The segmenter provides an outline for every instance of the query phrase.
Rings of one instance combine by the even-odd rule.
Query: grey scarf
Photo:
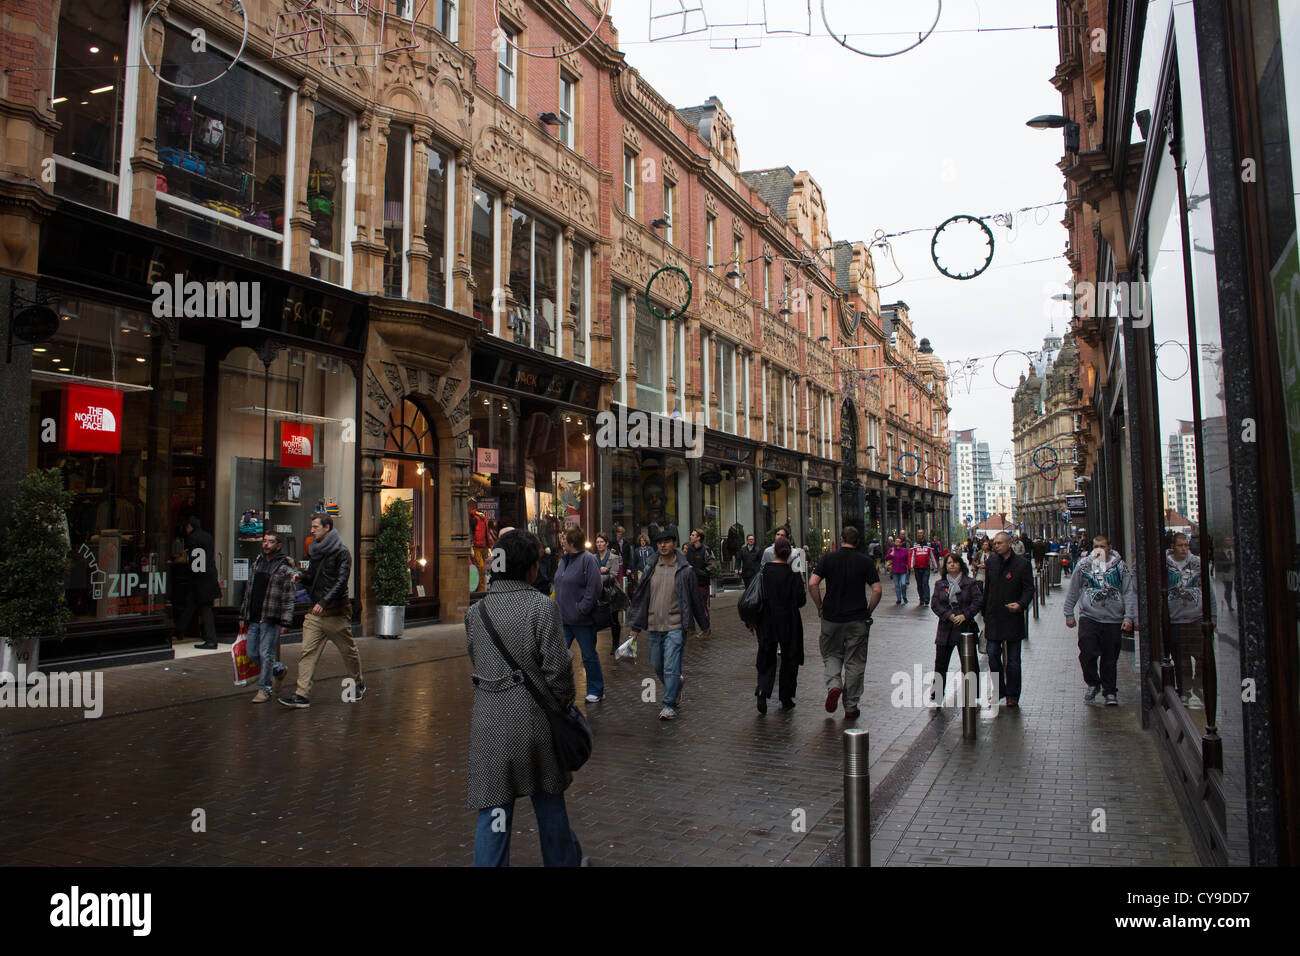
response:
[[[331,528],[323,537],[313,540],[309,546],[309,554],[312,561],[316,561],[333,554],[344,547],[342,540],[336,529]]]

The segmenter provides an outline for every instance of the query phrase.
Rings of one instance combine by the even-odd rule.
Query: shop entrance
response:
[[[386,430],[380,496],[381,513],[393,499],[403,499],[411,508],[413,529],[410,560],[411,592],[406,614],[408,620],[438,617],[440,604],[436,584],[438,577],[438,550],[437,439],[426,414],[415,400],[407,398],[392,410]]]

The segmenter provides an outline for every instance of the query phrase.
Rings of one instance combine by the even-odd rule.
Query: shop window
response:
[[[573,361],[585,364],[587,360],[587,341],[589,326],[588,273],[590,265],[589,256],[589,249],[584,243],[576,243],[571,259],[573,265],[567,306],[570,319],[573,325]]]
[[[440,305],[445,305],[448,277],[448,268],[451,252],[448,242],[449,231],[447,227],[448,206],[448,178],[449,158],[440,151],[430,149],[429,154],[429,166],[426,190],[424,237],[430,256],[427,279],[427,301]]]
[[[735,434],[735,409],[736,401],[735,378],[735,345],[722,340],[719,344],[718,380],[718,390],[721,402],[720,413],[720,424],[723,431]]]
[[[110,0],[100,4],[63,3],[59,24],[52,105],[59,127],[54,137],[55,194],[111,213],[117,210],[125,85],[128,3],[124,0]]]
[[[513,303],[506,320],[514,341],[518,344],[556,355],[558,338],[558,303],[557,292],[559,259],[557,253],[558,229],[519,209],[512,211],[511,257],[508,281]]]
[[[238,606],[248,583],[248,571],[259,552],[262,533],[269,531],[281,536],[283,550],[301,567],[307,567],[311,516],[319,513],[330,514],[356,562],[355,441],[343,442],[345,421],[355,416],[356,380],[351,368],[335,356],[298,349],[281,349],[268,367],[252,349],[236,348],[220,363],[217,406],[223,415],[216,458],[224,464],[217,472],[215,538],[220,559],[219,573],[228,584],[224,603]]]
[[[438,571],[438,512],[435,480],[437,439],[428,418],[418,404],[410,399],[404,399],[391,409],[385,431],[385,453],[382,463],[380,498],[381,513],[395,498],[405,501],[411,508],[413,530],[410,555],[411,595],[413,605],[408,614],[420,607],[420,599],[435,597]]]
[[[409,180],[411,133],[409,126],[392,125],[388,137],[384,185],[383,216],[383,231],[385,248],[384,267],[384,295],[403,299],[407,294],[408,278],[405,266],[409,245],[409,224],[407,212],[409,205]]]
[[[675,525],[684,534],[680,505],[678,468],[682,460],[651,451],[618,451],[611,457],[611,470],[613,485],[612,502],[612,516],[614,524],[624,526],[629,538],[639,543],[642,535],[652,538],[655,530],[666,525]]]
[[[474,315],[491,329],[495,329],[495,312],[500,307],[499,296],[495,296],[496,224],[495,197],[482,189],[475,188],[471,228],[471,273],[474,281],[473,300]]]
[[[188,89],[159,84],[157,118],[158,154],[164,168],[158,177],[157,216],[159,229],[265,262],[283,265],[286,233],[285,202],[292,170],[285,158],[293,94],[286,86],[239,62],[218,80]],[[190,33],[168,23],[159,71],[164,78],[180,84],[200,83],[225,69],[232,59],[209,35],[206,52],[194,52]]]
[[[452,42],[456,42],[458,38],[458,13],[457,6],[458,0],[432,0],[431,5],[433,7],[434,29]]]
[[[348,116],[318,101],[315,108],[311,156],[309,165],[307,203],[313,222],[310,238],[311,275],[339,285],[346,284],[346,259],[349,254],[347,235],[351,202],[347,171],[350,167],[352,122]]]
[[[667,324],[654,318],[641,300],[637,299],[635,303],[634,361],[638,375],[636,386],[636,407],[663,415],[666,410],[665,365],[666,339]]]
[[[176,581],[169,558],[184,548],[173,544],[176,515],[186,504],[172,493],[172,442],[180,451],[198,434],[201,443],[202,368],[194,369],[192,349],[174,348],[152,331],[149,314],[85,300],[63,299],[60,325],[53,338],[33,348],[28,470],[59,467],[73,499],[67,515],[70,551],[65,599],[75,623],[163,613]],[[193,425],[197,405],[199,424]]]
[[[627,403],[626,387],[627,383],[625,352],[625,340],[627,324],[627,303],[628,295],[625,289],[615,286],[611,298],[611,364],[618,378],[614,387],[614,401],[623,404]]]

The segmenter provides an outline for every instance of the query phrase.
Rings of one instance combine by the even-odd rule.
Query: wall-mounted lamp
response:
[[[539,120],[542,124],[550,126],[557,126],[561,124],[561,118],[553,112],[546,112],[539,115]]]
[[[671,224],[668,219],[662,217],[651,220],[650,227],[659,229],[666,228]]]
[[[1065,144],[1066,153],[1079,153],[1081,125],[1064,116],[1055,114],[1043,114],[1033,118],[1025,124],[1031,128],[1041,130],[1049,129],[1064,128]]]

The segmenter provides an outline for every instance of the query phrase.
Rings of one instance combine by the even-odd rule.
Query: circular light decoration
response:
[[[1019,387],[1018,384],[1014,385],[1007,385],[1000,380],[997,373],[999,363],[1007,354],[1016,354],[1024,357],[1025,361],[1032,364],[1032,360],[1028,353],[1021,350],[1012,349],[1000,353],[995,360],[992,367],[992,375],[996,383],[1001,386],[1010,390],[1014,390]]]
[[[654,272],[647,283],[644,295],[644,300],[648,310],[653,316],[666,321],[672,321],[683,315],[689,307],[692,301],[693,287],[690,279],[685,271],[675,266],[664,266]],[[677,310],[670,313],[664,313],[656,307],[650,297],[651,288],[658,277],[666,273],[678,273],[686,283],[686,300]]]
[[[553,52],[549,54],[532,53],[523,49],[509,39],[509,35],[501,23],[501,0],[494,0],[493,11],[496,28],[493,37],[493,52],[497,52],[501,43],[514,47],[521,54],[541,59],[559,59],[584,47],[595,37],[608,15],[610,0],[604,0],[599,9],[600,16],[589,34],[578,44],[561,52]]]
[[[1059,461],[1059,457],[1055,448],[1049,445],[1045,444],[1036,448],[1032,454],[1032,459],[1034,466],[1042,472],[1045,469],[1057,466]],[[1045,458],[1040,462],[1040,455],[1045,451],[1050,452],[1051,456],[1050,462]]]
[[[247,43],[249,31],[249,18],[241,0],[230,0],[229,6],[243,17],[243,33],[239,47],[225,70],[213,77],[200,83],[188,84],[177,83],[164,78],[149,61],[145,43],[147,32],[143,27],[163,0],[155,0],[142,20],[141,39],[141,58],[144,64],[160,82],[177,89],[197,89],[216,82],[228,74],[240,60]]]
[[[831,38],[845,48],[861,55],[876,58],[887,58],[899,55],[914,49],[926,40],[933,32],[940,18],[942,11],[942,0],[936,0],[936,12],[934,20],[924,33],[918,33],[918,40],[903,48],[889,53],[879,53],[862,50],[848,43],[848,34],[838,34],[831,25],[826,10],[826,0],[821,0],[820,8],[824,25]]]
[[[1160,375],[1169,381],[1176,381],[1186,377],[1190,369],[1190,357],[1186,345],[1176,340],[1170,339],[1155,345],[1155,362],[1156,368]],[[1176,375],[1169,375],[1161,363],[1161,349],[1169,345],[1176,346],[1181,353],[1182,360],[1181,371]],[[1175,359],[1166,359],[1166,364],[1178,361]]]
[[[942,469],[937,465],[932,463],[923,470],[922,474],[923,480],[932,483],[937,483],[941,481],[942,477]]]
[[[916,475],[922,464],[920,458],[912,453],[903,453],[899,455],[896,465],[898,472],[905,477],[912,477]],[[914,460],[916,464],[911,471],[906,471],[903,466],[903,459],[910,458]]]
[[[1050,483],[1055,483],[1060,475],[1060,468],[1058,462],[1053,462],[1052,465],[1046,468],[1040,468],[1040,473],[1042,477]]]
[[[983,221],[975,217],[963,214],[959,214],[949,218],[936,229],[932,238],[931,249],[932,260],[940,273],[950,278],[958,280],[969,280],[982,274],[992,262],[995,243],[993,233]],[[958,241],[965,234],[982,235],[987,248],[983,263],[974,269],[962,269],[950,268],[940,261],[938,246],[946,231],[948,242]]]

